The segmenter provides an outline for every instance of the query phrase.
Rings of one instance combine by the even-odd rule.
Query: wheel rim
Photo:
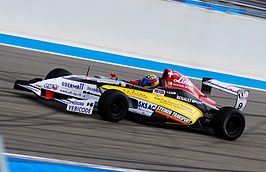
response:
[[[116,117],[120,116],[123,112],[125,107],[125,102],[120,99],[116,98],[118,99],[116,99],[112,102],[111,107],[112,115]]]
[[[238,134],[241,129],[241,124],[242,126],[241,121],[242,121],[240,117],[236,115],[228,119],[228,121],[226,125],[226,131],[227,131],[229,135],[234,135]]]

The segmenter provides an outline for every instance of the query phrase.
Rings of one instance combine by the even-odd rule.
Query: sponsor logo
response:
[[[138,106],[138,108],[147,110],[154,111],[156,109],[157,105],[151,104],[147,102],[139,101]]]
[[[170,81],[168,81],[168,85],[171,86],[172,86],[172,82]]]
[[[182,121],[183,121],[188,124],[191,123],[191,120],[188,118],[182,115],[177,113],[178,112],[173,112],[171,115],[176,118]]]
[[[95,92],[99,93],[100,91],[100,89],[96,87],[92,87],[88,86],[87,89],[89,92]]]
[[[137,109],[131,108],[129,108],[129,111],[135,113],[145,116],[146,116],[150,117],[153,113],[155,109],[156,111],[157,105],[149,103],[144,101],[138,100],[138,105]]]
[[[60,92],[65,94],[77,97],[83,97],[81,96],[85,97],[83,96],[84,94],[71,91],[65,90],[60,89]]]
[[[90,114],[92,113],[92,108],[90,107],[86,107],[71,105],[70,104],[67,108],[68,111],[77,112],[79,113]]]
[[[84,84],[83,83],[75,84],[66,82],[62,82],[62,86],[65,87],[78,90],[83,90]]]
[[[171,78],[173,76],[178,77],[178,73],[174,72],[172,71],[174,70],[170,70],[168,74],[169,78]]]
[[[178,100],[185,101],[191,103],[199,104],[203,104],[203,102],[202,101],[194,100],[190,98],[180,96],[176,95],[178,96],[176,97]]]
[[[155,110],[157,110],[164,113],[168,115],[170,115],[174,112],[171,110],[167,109],[160,106],[157,106],[159,107]]]
[[[158,102],[166,105],[172,106],[172,108],[176,108],[184,110],[188,112],[189,113],[194,113],[194,109],[191,107],[187,105],[182,102],[174,101],[175,100],[170,100],[164,97],[153,97],[158,101],[160,101]]]
[[[160,106],[158,106],[156,110],[157,111],[161,112],[167,115],[169,115],[178,119],[188,124],[191,123],[191,120],[188,118],[176,112],[165,108]]]
[[[161,95],[165,95],[165,90],[160,89],[156,88],[153,90],[153,93]]]
[[[56,84],[51,84],[45,83],[44,86],[44,88],[52,90],[56,90],[60,87]]]
[[[92,114],[95,101],[93,100],[89,100],[90,99],[86,100],[73,100],[68,102],[67,106],[67,110],[69,111],[81,113],[88,114]]]
[[[73,105],[84,106],[84,102],[73,101],[69,101],[69,103],[67,104]]]
[[[182,84],[187,86],[191,86],[189,87],[193,86],[192,82],[187,78],[184,76],[183,76],[178,79],[174,79],[173,82],[176,83]]]
[[[166,94],[172,95],[176,95],[177,93],[173,91],[166,91]]]
[[[147,99],[148,98],[146,94],[142,92],[134,90],[130,91],[132,90],[127,90],[127,93],[133,95],[131,96],[143,99]]]
[[[219,89],[224,89],[226,91],[230,91],[234,93],[237,93],[238,90],[239,89],[233,86],[226,86],[225,84],[221,83],[217,84],[219,83],[215,83],[211,81],[206,81],[207,84],[211,86],[215,86],[221,88]]]

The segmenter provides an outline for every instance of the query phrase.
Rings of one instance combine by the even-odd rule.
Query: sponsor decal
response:
[[[92,108],[88,107],[90,108],[86,107],[71,105],[69,105],[67,108],[68,111],[77,112],[79,113],[90,114],[92,113]]]
[[[78,90],[83,90],[84,85],[85,84],[81,83],[76,84],[67,82],[62,82],[62,86],[64,87],[73,89]]]
[[[131,108],[129,108],[129,111],[135,113],[136,113],[141,115],[150,117],[156,109],[157,107],[157,105],[153,104],[150,103],[145,101],[139,100],[138,101],[138,107],[137,109]]]
[[[160,106],[158,106],[156,110],[164,113],[168,115],[171,115],[173,111]]]
[[[168,74],[168,75],[170,79],[172,76],[178,77],[179,76],[178,73],[174,72],[172,71],[174,70],[170,70]]]
[[[186,111],[190,113],[194,113],[194,109],[191,107],[187,105],[182,102],[180,102],[164,98],[165,97],[153,97],[158,101],[160,101],[158,102],[166,105],[172,106],[172,108],[178,108]]]
[[[173,91],[166,91],[166,94],[172,95],[176,95],[177,93]]]
[[[117,86],[107,85],[105,85],[100,88],[109,89],[115,89],[120,91],[126,94],[127,96],[141,99],[146,100],[148,99],[148,96],[154,96],[154,94],[145,92],[132,89],[128,88],[121,87]]]
[[[191,120],[188,118],[182,115],[177,113],[178,112],[173,112],[172,115],[174,117],[182,121],[183,121],[188,124],[191,123]]]
[[[84,106],[84,102],[72,101],[71,101],[67,104],[74,105]]]
[[[207,85],[208,84],[210,86],[214,86],[219,87],[219,88],[224,90],[224,91],[228,92],[228,91],[233,93],[237,93],[237,92],[239,89],[237,87],[228,85],[218,81],[213,81],[209,80],[211,81],[205,81]],[[217,82],[219,83],[216,83]]]
[[[193,85],[191,81],[185,76],[182,76],[184,75],[178,73],[178,72],[171,70],[168,73],[168,77],[171,78],[170,81],[167,82],[169,86],[181,87],[183,88],[192,87]]]
[[[178,100],[185,101],[190,103],[199,104],[200,105],[204,103],[201,101],[196,100],[189,98],[176,95],[178,96],[176,97]]]
[[[60,89],[60,92],[65,94],[77,97],[84,97],[85,95],[81,93],[73,92],[75,91],[64,90]]]
[[[69,101],[67,107],[67,109],[66,110],[79,113],[88,114],[92,114],[95,101],[93,100],[76,100],[72,101]]]
[[[88,94],[101,95],[101,92],[100,87],[99,89],[96,85],[90,84],[85,84],[85,88],[83,92],[81,93],[85,93],[82,95]]]
[[[188,124],[191,123],[191,120],[188,118],[176,112],[160,106],[158,106],[156,110],[157,111],[161,112],[167,115],[169,115],[178,119]]]
[[[143,99],[147,99],[148,98],[146,94],[145,93],[145,92],[138,91],[134,90],[127,90],[128,94],[134,97],[135,97]]]
[[[187,77],[183,76],[178,79],[174,79],[173,82],[175,83],[184,84],[182,85],[190,86],[190,87],[194,85],[192,83]]]
[[[147,110],[154,111],[156,109],[157,105],[146,102],[140,101],[138,103],[138,108]]]
[[[95,92],[100,93],[100,89],[95,86],[95,87],[88,86],[87,89],[87,91],[91,92]]]
[[[56,90],[60,87],[56,84],[53,84],[45,83],[44,86],[45,89],[54,90]]]
[[[153,90],[153,93],[160,95],[165,95],[165,90],[160,89],[156,88]]]

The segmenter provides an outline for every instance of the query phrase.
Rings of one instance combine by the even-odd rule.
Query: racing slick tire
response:
[[[101,117],[105,120],[113,122],[117,122],[121,120],[127,115],[129,106],[128,97],[123,93],[119,91],[115,90],[106,90],[101,96],[99,100],[98,107],[98,112]]]
[[[245,118],[241,111],[231,107],[223,107],[223,108],[218,111],[218,112],[214,117],[212,121],[212,127],[216,136],[227,140],[234,140],[241,136],[244,130],[245,126]]]
[[[72,75],[72,73],[64,69],[60,68],[55,68],[57,69],[54,69],[47,74],[45,78],[46,79],[50,79],[59,77],[64,76]]]

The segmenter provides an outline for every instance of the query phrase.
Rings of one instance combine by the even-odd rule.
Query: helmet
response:
[[[157,75],[151,74],[147,74],[143,79],[141,83],[141,86],[145,88],[149,88],[156,87],[159,83],[159,77],[155,76]]]

